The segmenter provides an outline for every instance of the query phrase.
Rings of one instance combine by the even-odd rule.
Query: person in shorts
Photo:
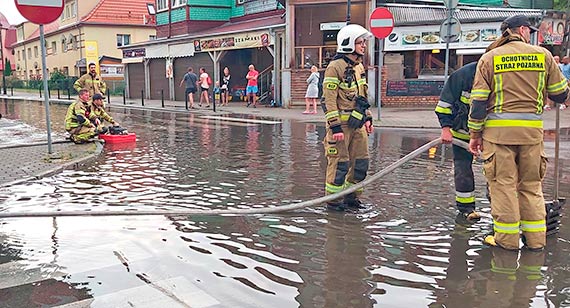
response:
[[[202,105],[203,100],[205,100],[206,104],[206,108],[210,108],[209,95],[210,80],[210,78],[204,67],[202,67],[198,70],[200,70],[200,78],[199,83],[201,90],[199,106],[201,107]]]
[[[190,109],[194,109],[194,94],[196,93],[198,77],[193,71],[193,67],[189,67],[187,72],[184,76],[180,83],[180,88],[185,82],[185,96],[186,102],[190,101]]]
[[[256,108],[257,100],[258,84],[258,80],[259,72],[255,70],[254,64],[250,64],[248,68],[249,68],[249,70],[246,76],[246,78],[248,81],[246,91],[246,95],[248,98],[248,102],[246,107],[249,107],[250,104],[253,104],[253,107]]]

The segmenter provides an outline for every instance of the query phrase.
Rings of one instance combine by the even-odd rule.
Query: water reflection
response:
[[[454,224],[454,197],[450,147],[439,146],[432,154],[426,153],[366,189],[364,199],[371,207],[358,214],[328,213],[322,206],[279,215],[237,217],[137,217],[26,219],[0,221],[0,307],[36,307],[78,302],[93,307],[115,307],[129,302],[137,306],[185,307],[183,303],[201,303],[205,306],[248,307],[527,307],[565,307],[570,301],[570,275],[567,263],[569,230],[564,216],[559,241],[549,240],[545,264],[540,257],[517,255],[516,281],[509,280],[511,276],[493,271],[492,264],[509,265],[513,260],[481,245],[480,238],[489,231],[490,219],[485,219],[468,229],[457,229]],[[101,210],[245,208],[274,206],[319,197],[323,192],[325,160],[322,154],[323,125],[285,121],[274,124],[232,122],[217,118],[204,118],[199,114],[169,113],[113,107],[112,113],[120,123],[138,134],[135,144],[106,145],[104,153],[87,167],[0,190],[0,211]],[[438,132],[383,130],[370,136],[371,173],[375,173],[438,135]],[[32,125],[43,115],[41,103],[0,103],[0,112],[17,125]],[[478,202],[487,213],[481,167],[478,163],[475,167]],[[51,111],[55,132],[62,132],[65,106],[53,105]],[[562,160],[562,195],[568,195],[569,161]],[[520,270],[525,266],[541,269],[532,281]],[[552,171],[550,167],[545,185],[545,195],[552,196]],[[48,299],[37,300],[39,291]]]

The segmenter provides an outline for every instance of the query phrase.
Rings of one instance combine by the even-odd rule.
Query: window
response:
[[[53,46],[51,46],[52,50],[52,54],[56,54],[57,52],[57,42],[55,41],[53,41],[51,45]]]
[[[149,35],[149,39],[150,41],[155,40],[156,40],[156,35]]]
[[[17,28],[17,40],[19,41],[23,41],[24,39],[24,31],[23,26],[21,26]]]
[[[117,47],[125,46],[130,44],[130,35],[126,34],[117,34]]]
[[[236,3],[237,5],[241,5],[245,3],[247,1],[245,0],[236,0]]]
[[[183,6],[187,4],[187,0],[172,0],[172,7],[175,8],[173,7],[178,7]]]
[[[32,53],[31,48],[28,48],[28,59],[32,59]]]
[[[65,37],[63,40],[62,38],[61,45],[62,49],[61,47],[62,52],[66,52],[67,50],[67,43]]]
[[[37,58],[38,58],[38,53],[39,55],[38,50],[38,46],[34,46],[34,57]]]
[[[77,9],[76,2],[74,1],[69,4],[71,13],[71,17],[76,17],[77,13]]]
[[[18,50],[17,54],[17,58],[19,62],[21,59],[21,55],[20,50]]]
[[[156,1],[157,7],[157,11],[166,10],[168,9],[168,0],[158,0]]]

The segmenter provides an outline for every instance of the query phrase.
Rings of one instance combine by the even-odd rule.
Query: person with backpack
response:
[[[206,108],[210,108],[209,95],[209,90],[210,86],[212,83],[212,81],[210,77],[203,66],[199,69],[200,73],[200,77],[199,84],[201,89],[199,106],[201,107],[204,99],[206,102]]]

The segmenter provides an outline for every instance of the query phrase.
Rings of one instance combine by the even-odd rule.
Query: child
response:
[[[220,82],[218,81],[215,82],[214,93],[214,102],[219,101],[220,99],[220,95],[221,91],[220,86]]]

